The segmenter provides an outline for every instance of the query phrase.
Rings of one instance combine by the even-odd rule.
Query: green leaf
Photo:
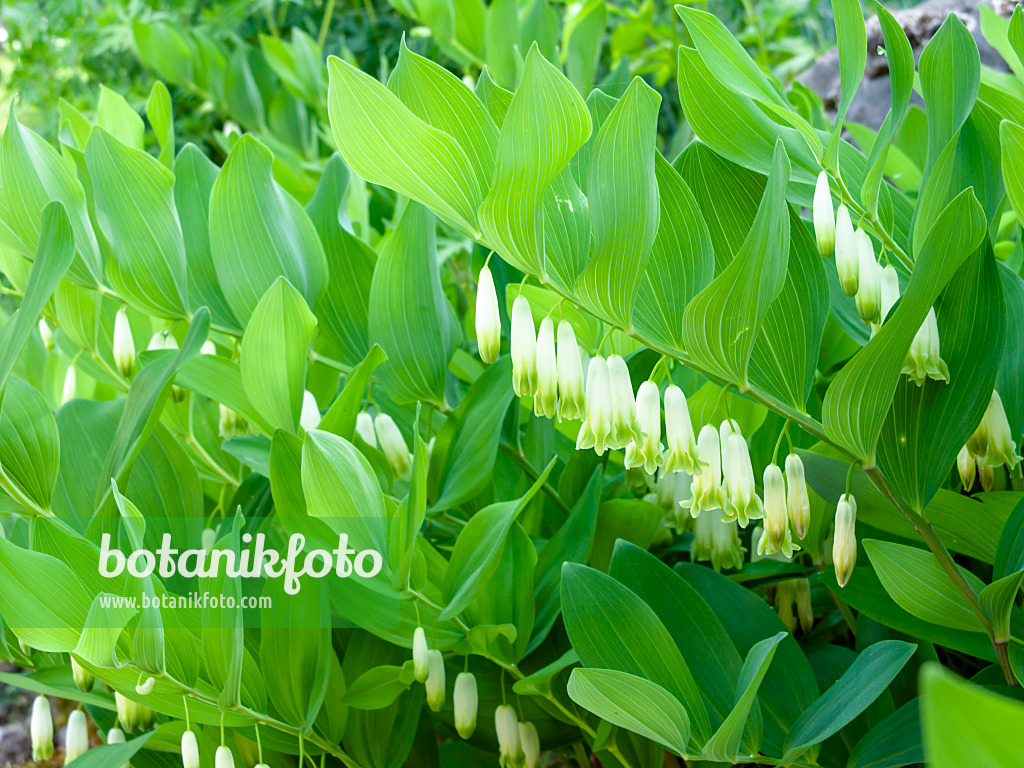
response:
[[[696,753],[711,735],[709,718],[699,689],[686,663],[665,627],[651,608],[625,586],[598,571],[576,564],[567,563],[563,568],[562,579],[563,616],[569,638],[584,667],[611,669],[642,677],[664,688],[684,706],[691,725],[689,745]]]
[[[825,740],[859,715],[884,691],[914,653],[918,646],[892,639],[873,644],[860,653],[846,672],[807,709],[794,724],[786,740],[784,762],[790,762],[811,746]]]
[[[121,94],[101,84],[97,110],[98,126],[129,148],[142,151],[144,147],[144,134],[145,128],[143,120],[135,110]]]
[[[290,93],[314,108],[320,108],[323,103],[325,94],[324,69],[317,41],[297,27],[292,27],[290,44],[276,36],[260,35],[260,44],[267,63],[279,77]]]
[[[261,414],[272,427],[297,433],[305,387],[308,350],[316,331],[316,319],[301,294],[283,277],[279,277],[267,290],[253,311],[242,339],[239,364],[245,391],[257,412]]]
[[[1024,433],[1024,389],[1015,386],[1015,382],[1024,381],[1024,336],[1016,333],[1006,333],[1003,354],[995,387],[1000,393],[1012,434],[1020,436]],[[1004,265],[1000,265],[999,270],[1003,291],[1004,306],[1006,310],[1005,325],[1008,330],[1024,326],[1024,283],[1018,275]]]
[[[134,18],[131,25],[135,51],[141,62],[175,85],[187,87],[196,82],[193,78],[193,52],[188,40],[176,25],[161,21],[146,23]]]
[[[947,206],[929,234],[904,295],[874,338],[846,364],[827,390],[822,408],[824,428],[830,440],[846,449],[866,466],[874,466],[877,441],[898,384],[907,350],[938,296],[959,268],[981,242],[986,230],[984,215],[971,190],[966,190]]]
[[[483,49],[487,72],[501,88],[510,90],[515,88],[518,77],[518,54],[516,42],[518,38],[518,19],[517,0],[493,0],[487,6],[483,28]]]
[[[174,174],[148,153],[125,144],[101,127],[91,133],[85,152],[99,224],[113,257],[106,265],[111,284],[130,302],[150,314],[172,319],[186,316],[187,296],[186,258],[184,243],[173,198]]]
[[[825,166],[834,169],[838,167],[838,150],[842,126],[864,75],[867,58],[867,48],[866,29],[862,7],[859,0],[832,0],[832,9],[836,27],[840,66],[841,92],[833,133],[826,153]]]
[[[921,732],[919,700],[915,698],[901,707],[865,734],[852,750],[847,768],[899,768],[907,765],[923,763],[924,759]]]
[[[527,56],[522,79],[503,122],[497,148],[496,164],[489,194],[480,207],[480,227],[486,242],[510,264],[525,272],[546,276],[542,205],[545,191],[591,134],[591,120],[585,104],[570,82],[544,58],[535,44]]]
[[[374,345],[356,368],[346,377],[343,389],[322,419],[319,428],[324,431],[330,432],[351,441],[354,435],[357,418],[362,406],[363,396],[374,372],[387,358],[383,351],[378,345]]]
[[[273,156],[267,148],[246,134],[236,143],[213,185],[210,200],[210,247],[216,274],[228,304],[238,322],[247,323],[260,298],[278,277],[283,276],[302,294],[308,306],[315,307],[327,284],[328,268],[322,245],[310,218],[295,199],[277,184],[272,173]]]
[[[863,545],[879,578],[892,598],[908,612],[926,621],[956,629],[980,632],[984,630],[979,620],[932,553],[911,546],[867,538]],[[975,591],[980,592],[984,586],[980,579],[961,569],[964,576]]]
[[[637,76],[607,118],[597,134],[592,150],[587,185],[587,195],[593,223],[594,238],[591,259],[576,285],[577,293],[583,303],[600,317],[620,327],[631,328],[632,306],[658,231],[659,208],[658,187],[655,170],[657,120],[661,99],[659,94]]]
[[[1024,705],[961,680],[934,662],[921,669],[921,714],[926,762],[933,768],[956,768],[967,765],[977,768],[1000,768],[1024,763],[1024,747],[1017,736],[1024,727]]]
[[[604,501],[599,505],[597,521],[593,534],[593,542],[590,555],[587,561],[590,566],[604,572],[608,572],[614,551],[620,539],[645,549],[651,545],[664,517],[663,510],[652,502],[641,499],[617,498]]]
[[[777,145],[772,171],[753,225],[735,257],[716,279],[687,305],[683,320],[683,336],[690,356],[704,368],[735,384],[743,391],[749,389],[748,368],[751,353],[758,331],[771,303],[783,287],[789,262],[790,222],[785,190],[790,168],[785,149],[780,141]]]
[[[1010,635],[1011,613],[1015,606],[1015,599],[1024,578],[1024,569],[997,580],[983,588],[979,596],[979,603],[982,611],[991,624],[996,642],[1008,642]]]
[[[157,138],[160,148],[159,161],[169,168],[173,168],[175,155],[175,140],[173,110],[170,95],[165,85],[160,81],[155,81],[146,104],[146,114]]]
[[[716,761],[736,762],[740,754],[741,739],[758,692],[780,641],[787,636],[787,632],[781,632],[776,635],[756,643],[749,651],[741,669],[737,686],[737,699],[734,707],[720,727],[706,744],[703,749],[704,756]]]
[[[511,386],[511,363],[509,357],[503,357],[474,382],[456,410],[448,419],[438,436],[438,444],[452,444],[439,480],[439,497],[432,507],[435,512],[458,506],[474,497],[491,482],[504,416],[514,395]]]
[[[336,145],[350,167],[365,180],[391,188],[425,205],[469,234],[478,233],[477,212],[483,197],[473,164],[455,138],[422,120],[393,93],[371,77],[333,55],[327,60],[330,79],[328,105],[332,130]],[[381,140],[382,135],[390,136],[388,140]]]
[[[1024,497],[1017,502],[1002,528],[994,560],[993,577],[997,579],[1013,574],[1024,568]]]
[[[457,538],[444,579],[443,592],[446,604],[438,620],[445,621],[460,614],[472,600],[478,589],[492,576],[499,566],[509,532],[520,513],[524,510],[545,482],[555,463],[554,458],[526,493],[518,499],[493,504],[479,511],[472,516]]]
[[[561,49],[567,75],[582,95],[589,94],[593,89],[596,70],[600,59],[607,22],[608,11],[604,0],[587,0],[573,12],[567,9],[564,20]]]
[[[411,683],[402,667],[390,665],[380,665],[367,670],[352,682],[342,698],[342,703],[353,708],[363,710],[380,710],[393,704],[402,693],[409,689]]]
[[[690,740],[690,725],[686,710],[680,702],[661,686],[642,677],[613,669],[593,669],[574,669],[568,681],[568,694],[574,702],[606,721],[655,741],[679,756],[687,756],[687,745]]]
[[[42,509],[49,509],[59,465],[59,437],[54,417],[44,397],[38,390],[19,378],[9,378],[0,398],[0,471],[26,496]]]
[[[93,747],[77,758],[65,764],[76,768],[106,768],[113,765],[124,765],[139,752],[157,731],[149,731],[127,742],[118,744],[105,744]]]
[[[1024,220],[1024,127],[1008,120],[1002,120],[999,126],[999,133],[1001,149],[1001,163],[1003,178],[1006,187],[1007,195],[1019,220]]]
[[[224,357],[209,355],[200,355],[190,359],[179,371],[175,380],[178,385],[226,406],[240,415],[251,425],[268,436],[273,434],[274,430],[252,404],[245,391],[239,364]]]
[[[901,377],[896,387],[891,411],[884,424],[878,446],[879,466],[895,491],[915,511],[920,513],[940,487],[947,482],[949,469],[984,415],[1003,355],[1006,315],[1003,302],[1003,287],[990,243],[987,239],[956,272],[936,304],[941,353],[951,373],[949,382],[927,381],[920,387],[907,377]]]
[[[422,400],[444,408],[446,381],[449,361],[461,338],[461,332],[442,287],[437,261],[434,217],[421,205],[409,204],[402,213],[395,228],[381,247],[370,289],[369,318],[369,335],[372,342],[381,346],[387,356],[378,373],[380,383],[398,403]]]

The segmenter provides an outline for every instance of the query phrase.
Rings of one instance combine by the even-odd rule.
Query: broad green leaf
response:
[[[735,763],[740,755],[740,742],[759,689],[770,665],[780,641],[787,636],[787,632],[781,632],[776,635],[758,642],[749,651],[741,669],[737,686],[737,699],[734,707],[720,727],[703,748],[704,755],[713,760]]]
[[[503,357],[474,382],[456,410],[447,420],[437,439],[440,444],[452,443],[439,479],[439,497],[431,508],[436,512],[455,507],[474,497],[491,482],[504,415],[514,396],[511,386],[511,364],[509,358]]]
[[[675,349],[683,349],[682,326],[685,307],[696,294],[710,283],[713,277],[715,261],[711,237],[698,203],[687,185],[673,167],[658,153],[655,158],[655,171],[659,190],[660,210],[658,230],[633,309],[633,324],[644,334]]]
[[[106,265],[111,283],[129,302],[150,314],[171,318],[185,317],[188,298],[185,248],[173,197],[173,174],[148,153],[124,144],[101,127],[91,133],[85,152],[99,224],[113,257]]]
[[[174,199],[181,225],[187,264],[189,308],[193,311],[204,305],[210,309],[213,324],[237,332],[242,330],[228,305],[218,280],[211,253],[210,238],[210,195],[219,171],[218,167],[195,145],[190,143],[183,147],[174,162]]]
[[[89,663],[102,667],[120,667],[130,661],[130,654],[124,654],[124,659],[118,649],[118,644],[128,647],[128,637],[124,628],[138,611],[129,608],[119,600],[120,596],[107,592],[101,592],[96,595],[91,604],[78,643],[73,651],[76,657]]]
[[[1011,613],[1015,606],[1015,599],[1024,578],[1024,569],[1002,578],[984,587],[979,596],[979,603],[982,611],[991,624],[996,641],[1007,642],[1010,636]]]
[[[840,65],[841,89],[834,130],[826,152],[825,161],[826,168],[838,169],[838,149],[842,127],[865,72],[867,57],[867,47],[866,30],[862,6],[859,0],[832,0],[832,10],[835,21]]]
[[[181,369],[176,376],[176,384],[224,405],[242,416],[247,423],[268,436],[274,434],[274,429],[264,418],[248,398],[244,387],[239,364],[224,357],[209,355],[200,355],[190,359]]]
[[[266,118],[264,100],[250,62],[250,53],[253,47],[241,41],[235,47],[229,58],[226,51],[220,53],[225,59],[226,71],[217,76],[223,80],[223,96],[228,108],[228,113],[236,117],[243,128],[252,131],[264,130],[266,126]]]
[[[668,632],[653,610],[625,586],[598,571],[577,564],[565,563],[562,575],[562,594],[563,616],[569,638],[584,667],[611,669],[642,677],[664,688],[682,704],[689,718],[691,727],[689,746],[696,752],[711,735],[710,721],[699,689],[686,663]]]
[[[958,768],[969,765],[973,768],[1003,768],[1024,763],[1024,747],[1017,736],[1024,725],[1024,704],[962,680],[936,663],[930,663],[921,670],[921,714],[925,758],[930,768]]]
[[[872,143],[868,160],[868,170],[861,189],[862,202],[869,215],[877,211],[879,188],[892,144],[909,104],[914,78],[914,54],[906,33],[892,14],[876,0],[874,5],[883,36],[886,57],[888,61],[891,87],[891,107]]]
[[[743,391],[749,389],[748,370],[751,351],[761,324],[772,302],[784,285],[789,260],[790,220],[784,189],[789,175],[789,163],[784,146],[778,142],[772,172],[753,225],[735,257],[716,279],[687,305],[683,319],[683,335],[689,356],[707,370],[736,385]]]
[[[574,9],[568,9],[564,18],[561,49],[567,75],[582,95],[589,94],[593,89],[595,73],[600,59],[607,22],[608,11],[604,0],[588,0]]]
[[[922,763],[924,759],[921,731],[920,710],[920,701],[915,698],[901,707],[865,734],[856,745],[850,755],[848,768],[899,768],[903,766]]]
[[[880,580],[891,597],[903,608],[920,619],[951,628],[978,632],[985,631],[978,617],[970,607],[932,553],[911,546],[867,538],[863,545]],[[980,592],[985,585],[979,579],[961,568],[962,573],[975,592]]]
[[[582,302],[600,317],[620,327],[631,329],[632,306],[658,230],[659,208],[658,181],[655,175],[656,133],[660,96],[637,76],[608,116],[597,135],[592,150],[587,186],[587,195],[593,224],[594,238],[590,262],[576,283],[576,291]]]
[[[388,87],[412,113],[434,128],[450,136],[464,152],[468,159],[481,195],[486,195],[493,175],[499,132],[485,106],[469,87],[443,67],[409,50],[403,38],[398,62],[388,81]]]
[[[41,393],[23,380],[17,377],[8,379],[0,399],[0,472],[40,508],[49,509],[59,464],[59,437],[54,416]]]
[[[324,78],[324,69],[317,41],[296,26],[291,28],[291,41],[286,43],[282,38],[260,35],[260,44],[267,63],[281,79],[286,88],[295,96],[314,108],[320,108],[324,101],[326,85]]]
[[[1003,288],[990,243],[986,240],[959,268],[936,304],[942,358],[950,369],[950,382],[926,381],[923,387],[902,376],[897,385],[890,414],[883,427],[878,447],[879,466],[899,496],[917,512],[921,512],[941,485],[945,484],[958,453],[980,422],[988,405],[990,387],[995,384],[1002,355],[1006,312],[1003,303]]]
[[[915,652],[917,645],[893,640],[886,640],[871,645],[859,654],[853,663],[840,678],[806,710],[794,724],[786,740],[784,762],[790,762],[811,746],[825,740],[859,715],[885,690]]]
[[[680,756],[687,756],[690,725],[686,708],[663,687],[642,677],[613,669],[591,669],[573,669],[568,684],[568,695],[580,706],[612,724],[637,733],[658,743]]]
[[[658,505],[642,499],[614,498],[603,502],[599,505],[596,525],[593,534],[593,541],[588,563],[591,567],[604,572],[608,571],[616,548],[621,539],[644,550],[652,544],[663,519],[663,511]]]
[[[996,388],[1000,394],[1012,434],[1019,436],[1024,435],[1024,388],[1017,387],[1014,383],[1024,380],[1024,335],[1008,332],[1005,337],[1002,359],[996,381]],[[1005,323],[1007,329],[1014,329],[1024,327],[1024,281],[1013,271],[1001,264],[999,270],[1003,293],[1004,305],[1006,310]]]
[[[592,220],[588,200],[576,183],[570,166],[560,171],[544,194],[542,203],[543,215],[545,255],[551,283],[566,293],[573,293],[577,278],[584,269],[591,253],[592,241]]]
[[[175,85],[187,87],[194,83],[193,51],[186,37],[176,25],[159,20],[147,23],[134,18],[131,27],[135,50],[141,62]]]
[[[297,432],[305,387],[308,350],[316,330],[316,319],[301,294],[283,277],[279,277],[267,290],[253,311],[242,339],[239,362],[243,385],[251,403],[272,427]]]
[[[409,689],[411,683],[403,667],[388,665],[380,665],[367,670],[349,685],[342,700],[345,705],[362,710],[378,710],[390,706],[404,692]]]
[[[1001,155],[1002,171],[1008,197],[1016,213],[1019,220],[1024,220],[1024,127],[1009,120],[1004,120],[1000,123],[999,130],[1000,142],[1002,151]]]
[[[19,689],[57,698],[80,701],[90,707],[116,713],[116,707],[113,697],[99,692],[83,693],[75,686],[70,664],[47,667],[33,672],[25,673],[0,672],[0,682]]]
[[[369,336],[372,343],[379,344],[387,356],[378,373],[379,381],[398,403],[425,401],[444,407],[448,362],[461,339],[461,332],[442,288],[437,259],[434,216],[419,204],[409,204],[402,213],[395,228],[381,246],[370,289],[369,318]]]
[[[514,89],[518,79],[518,54],[516,42],[518,38],[518,0],[493,0],[487,5],[483,28],[483,52],[487,71],[497,85],[508,90]]]
[[[374,372],[387,358],[380,346],[374,345],[364,358],[346,378],[343,389],[322,419],[319,428],[324,431],[330,432],[351,441],[354,433],[358,414],[361,410],[364,394]]]
[[[984,216],[971,190],[966,190],[947,206],[929,234],[904,295],[874,338],[846,364],[827,390],[822,408],[824,428],[830,439],[870,467],[875,464],[876,445],[900,378],[904,359],[914,337],[940,293],[963,263],[981,242],[986,230]]]
[[[1024,499],[1021,499],[1015,506],[1002,527],[994,560],[993,577],[999,579],[1015,573],[1024,568]]]
[[[165,85],[160,81],[156,81],[153,85],[146,106],[146,114],[156,136],[160,148],[159,161],[169,168],[173,168],[175,155],[175,139],[173,109],[170,95]]]
[[[546,276],[543,217],[542,206],[545,191],[587,139],[591,130],[590,116],[583,101],[572,85],[540,52],[534,44],[527,57],[522,79],[503,122],[497,148],[497,161],[489,194],[480,207],[480,227],[487,244],[512,265],[525,272]]]
[[[106,768],[113,765],[126,765],[147,743],[157,732],[149,731],[125,743],[105,744],[93,747],[75,759],[65,764],[76,768]]]
[[[332,130],[336,145],[350,167],[367,181],[389,187],[427,206],[468,233],[478,233],[477,210],[483,197],[473,164],[455,138],[422,120],[394,94],[370,76],[336,57],[329,57],[328,62],[330,77],[328,105]]]
[[[368,339],[368,300],[373,271],[377,256],[369,246],[343,227],[341,222],[348,197],[349,173],[341,157],[335,153],[328,161],[315,194],[305,209],[318,233],[331,269],[326,290],[314,309],[318,319],[319,338],[328,345],[329,354],[338,358],[341,362],[355,364],[366,355],[370,347]]]
[[[273,154],[249,135],[242,137],[234,146],[212,187],[209,206],[211,255],[219,283],[236,320],[245,325],[262,296],[278,277],[284,277],[301,293],[309,306],[315,307],[327,284],[328,268],[322,245],[310,218],[295,199],[277,184],[272,175]]]
[[[63,203],[73,233],[77,256],[69,271],[69,278],[80,285],[95,286],[103,283],[103,261],[89,217],[84,190],[57,151],[40,136],[20,123],[15,115],[12,102],[6,128],[0,141],[0,219],[15,241],[6,243],[27,258],[32,258],[38,247],[44,209],[51,200]]]
[[[281,518],[306,516],[306,505],[301,482],[301,467],[303,439],[283,430],[276,430],[271,442],[268,472],[276,515]]]
[[[496,503],[484,508],[472,516],[457,538],[444,579],[443,590],[446,606],[439,616],[439,621],[445,621],[460,614],[472,600],[478,589],[492,576],[499,566],[509,532],[520,513],[525,509],[547,479],[555,463],[554,459],[522,497],[509,501]]]
[[[143,150],[145,126],[141,117],[121,94],[101,84],[97,110],[98,126],[123,144],[132,149]]]

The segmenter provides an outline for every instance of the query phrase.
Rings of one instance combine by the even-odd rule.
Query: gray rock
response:
[[[1007,70],[1005,62],[983,37],[980,26],[979,3],[974,0],[929,0],[915,7],[892,12],[907,34],[917,62],[924,47],[937,31],[950,12],[957,14],[978,43],[982,64],[1001,70]],[[867,20],[867,45],[868,55],[866,73],[848,115],[848,120],[878,129],[889,110],[891,93],[887,58],[877,51],[884,43],[878,18],[873,16]],[[840,69],[838,51],[833,49],[817,59],[814,65],[799,76],[798,80],[816,92],[823,100],[830,115],[834,115],[840,95]],[[1008,20],[1017,2],[1009,0],[983,0],[983,4],[991,8]],[[921,105],[920,97],[915,93],[911,102]]]

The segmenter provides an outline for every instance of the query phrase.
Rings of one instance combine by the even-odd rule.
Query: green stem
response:
[[[321,54],[323,51],[327,35],[329,31],[332,18],[335,6],[335,0],[327,0],[327,1],[317,41]]]
[[[504,442],[500,442],[500,447],[503,452],[526,473],[531,482],[535,482],[539,478],[539,474],[519,451]],[[542,485],[541,489],[556,506],[567,516],[571,515],[571,510],[561,499],[555,490],[546,482]]]

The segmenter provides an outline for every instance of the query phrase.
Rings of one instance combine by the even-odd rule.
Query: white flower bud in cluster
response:
[[[376,416],[375,423],[375,429],[379,445],[387,460],[391,466],[396,477],[407,477],[411,467],[411,455],[400,431],[393,419],[389,415],[381,413]]]
[[[126,697],[119,692],[115,692],[115,699],[118,715],[118,720],[123,729],[130,733],[134,732],[138,729],[146,729],[152,721],[154,713],[147,708]]]
[[[879,324],[881,320],[881,292],[883,268],[879,265],[875,258],[873,245],[869,236],[862,230],[858,229],[856,233],[858,244],[859,263],[858,272],[858,290],[856,296],[856,305],[861,319],[867,324]]]
[[[793,611],[793,605],[795,598],[793,580],[785,580],[777,584],[775,589],[774,602],[779,618],[791,633],[795,633],[798,623]]]
[[[228,440],[246,431],[246,425],[244,419],[238,415],[235,411],[220,403],[219,408],[219,417],[218,430],[219,434],[224,440]]]
[[[425,682],[429,673],[429,654],[430,650],[427,641],[425,631],[422,627],[418,626],[414,632],[412,651],[413,655],[414,675],[416,680],[421,683]]]
[[[695,519],[694,526],[694,538],[691,548],[691,558],[695,561],[705,561],[710,560],[714,569],[719,572],[724,568],[742,568],[744,550],[739,540],[737,521],[725,521],[710,512],[706,512]]]
[[[140,695],[148,695],[152,693],[155,687],[156,682],[154,677],[148,677],[145,681],[136,685],[136,692]]]
[[[611,418],[611,430],[607,444],[612,448],[624,448],[639,436],[639,429],[636,413],[636,405],[628,367],[622,357],[612,354],[607,360],[612,407]]]
[[[787,504],[792,525],[797,537],[802,539],[806,536],[810,522],[810,503],[808,490],[805,478],[803,462],[797,454],[793,453],[787,457],[785,465],[787,485]]]
[[[960,450],[957,457],[957,467],[964,491],[969,492],[973,486],[975,480],[977,469],[977,459],[966,444]]]
[[[490,364],[496,361],[500,353],[501,333],[501,323],[498,301],[492,275],[488,267],[484,266],[481,270],[478,278],[477,299],[475,319],[475,325],[479,355],[483,362]]]
[[[468,672],[462,672],[457,676],[454,688],[453,704],[454,710],[454,725],[461,738],[466,739],[471,738],[476,728],[478,704],[478,691],[475,675]]]
[[[495,709],[495,726],[499,752],[499,764],[501,768],[517,768],[524,757],[520,741],[520,732],[518,719],[513,707],[507,704],[502,704]]]
[[[158,350],[177,350],[179,347],[176,339],[170,332],[165,330],[154,334],[151,338],[147,350],[151,351]]]
[[[981,465],[978,468],[978,478],[983,491],[988,492],[992,490],[994,486],[994,470],[991,466]]]
[[[181,751],[183,763],[183,768],[200,768],[200,759],[198,743],[196,734],[192,730],[187,730],[182,734],[181,745]]]
[[[536,768],[539,762],[540,750],[539,736],[536,728],[534,724],[530,722],[519,722],[519,729],[520,743],[523,756],[523,764],[524,768]]]
[[[518,397],[530,396],[534,394],[537,382],[536,357],[536,332],[529,303],[524,296],[520,295],[514,300],[511,320],[510,343],[513,372],[513,389]]]
[[[584,371],[579,347],[572,327],[569,322],[563,320],[558,324],[556,364],[559,394],[558,407],[558,420],[583,420],[586,415],[586,404]]]
[[[40,695],[34,699],[30,724],[33,761],[46,761],[52,757],[54,749],[53,740],[53,721],[49,701],[45,696]]]
[[[915,337],[908,352],[902,371],[909,376],[919,386],[923,386],[926,379],[942,380],[949,383],[949,371],[945,362],[941,359],[939,333],[934,308],[931,308],[924,322]]]
[[[597,356],[590,360],[586,384],[586,416],[579,433],[577,441],[577,449],[593,448],[596,453],[600,455],[609,447],[608,440],[611,429],[613,407],[611,387],[607,362],[604,358]]]
[[[136,351],[129,321],[127,317],[127,308],[122,306],[118,311],[115,318],[112,348],[112,353],[116,366],[123,377],[130,378],[136,367]]]
[[[801,629],[805,635],[809,633],[813,627],[814,621],[814,614],[812,600],[810,583],[807,578],[792,580],[794,584],[794,590],[798,616]]]
[[[208,356],[217,356],[217,350],[216,346],[213,341],[209,340],[204,341],[200,349],[200,354]]]
[[[884,322],[892,308],[900,297],[900,292],[898,274],[895,268],[888,264],[882,271],[880,294],[880,314],[881,322]]]
[[[819,252],[823,258],[830,258],[834,253],[836,237],[836,223],[832,199],[829,185],[828,174],[823,170],[818,176],[813,200],[812,215],[816,239]]]
[[[355,431],[365,443],[370,446],[376,448],[377,442],[373,419],[371,415],[365,411],[359,413],[356,420]]]
[[[85,713],[80,710],[74,710],[69,716],[66,728],[65,743],[65,765],[78,758],[88,750],[89,746],[88,726]]]
[[[539,416],[553,418],[557,415],[558,393],[558,374],[554,330],[554,326],[550,316],[546,316],[541,322],[538,333],[536,349],[536,368],[537,372],[536,389],[534,396],[534,412]]]
[[[215,754],[215,768],[234,768],[234,761],[232,753],[228,747],[223,745],[218,747]]]
[[[725,421],[720,428],[725,501],[724,510],[726,520],[737,520],[740,526],[745,528],[751,519],[760,519],[764,513],[763,503],[755,490],[755,479],[747,445],[735,422]]]
[[[662,463],[663,447],[660,441],[661,433],[661,420],[660,393],[657,385],[648,380],[642,383],[638,391],[636,403],[638,424],[640,431],[640,440],[631,442],[627,448],[624,464],[626,468],[643,467],[646,474],[653,475]]]
[[[308,390],[304,390],[300,416],[300,425],[304,431],[309,431],[315,429],[319,426],[321,419],[320,411],[315,396]]]
[[[698,448],[685,396],[679,387],[672,385],[667,388],[665,394],[665,431],[668,452],[664,460],[664,469],[666,473],[684,471],[693,475],[702,471]]]
[[[834,538],[832,552],[837,582],[840,587],[844,587],[852,574],[857,558],[857,544],[855,527],[856,519],[856,502],[853,496],[844,494],[840,498],[836,508]]]
[[[76,371],[73,362],[68,368],[65,376],[62,393],[62,405],[67,403],[75,398],[77,384]]]
[[[126,742],[126,734],[119,728],[115,727],[108,730],[106,741],[107,744],[117,744]]]
[[[722,486],[722,456],[718,430],[711,425],[705,425],[700,431],[697,442],[699,460],[702,466],[699,473],[694,474],[691,484],[691,497],[683,506],[689,509],[692,517],[699,518],[701,513],[724,508],[725,504],[724,492]]]
[[[53,333],[48,323],[44,318],[40,318],[39,325],[39,330],[40,336],[45,348],[48,350],[54,350],[55,344]]]
[[[764,531],[757,548],[759,556],[780,551],[788,558],[799,548],[793,544],[789,525],[789,517],[785,479],[781,470],[776,464],[770,464],[765,469],[763,477],[764,491]]]
[[[1017,446],[1013,438],[1010,426],[998,391],[993,390],[986,410],[979,425],[967,443],[967,447],[974,457],[979,468],[983,467],[991,469],[1005,464],[1010,470],[1015,469],[1022,457],[1017,453]]]
[[[439,650],[433,649],[428,652],[428,675],[425,681],[426,697],[428,705],[432,711],[439,712],[444,706],[446,695],[446,675],[443,656]]]
[[[858,287],[859,261],[860,257],[857,239],[848,210],[845,205],[840,204],[836,217],[835,250],[836,265],[842,290],[848,296],[856,296]]]
[[[73,679],[77,688],[83,692],[88,692],[92,690],[95,680],[92,674],[86,670],[72,657],[71,660]]]

